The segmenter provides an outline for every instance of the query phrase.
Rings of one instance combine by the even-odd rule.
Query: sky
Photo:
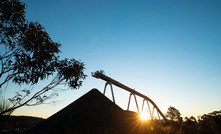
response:
[[[25,0],[21,0],[27,4],[26,11],[26,16],[27,20],[39,22],[49,34],[53,40],[62,44],[61,49],[61,58],[74,58],[85,63],[85,72],[88,76],[80,89],[61,92],[57,98],[58,103],[51,105],[42,105],[34,107],[24,107],[17,110],[12,114],[17,115],[23,115],[36,116],[46,118],[52,115],[74,101],[93,88],[96,88],[103,92],[105,81],[92,77],[90,73],[99,70],[104,70],[106,75],[151,98],[165,114],[170,105],[179,110],[182,117],[198,116],[212,112],[217,110],[221,110],[221,16],[221,0],[46,0],[39,0],[35,1]],[[127,109],[129,93],[115,86],[113,86],[116,102],[122,109]],[[111,99],[110,90],[107,90],[107,96]],[[135,106],[131,106],[131,110],[136,109]]]

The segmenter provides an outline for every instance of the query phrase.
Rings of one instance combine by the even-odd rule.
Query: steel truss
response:
[[[159,121],[161,119],[167,120],[165,116],[154,102],[148,97],[123,84],[105,75],[100,71],[95,71],[97,72],[92,73],[92,76],[96,78],[101,79],[105,81],[106,81],[103,94],[105,94],[107,86],[109,85],[110,87],[113,101],[115,104],[114,91],[113,93],[113,88],[112,84],[129,92],[130,92],[130,94],[128,104],[127,110],[129,110],[131,99],[131,98],[133,95],[136,105],[138,111],[136,112],[140,113],[138,103],[136,97],[137,96],[143,98],[142,106],[142,110],[141,108],[142,112],[144,109],[145,101],[148,108],[148,113],[149,113],[151,118],[154,119],[154,113],[156,110]],[[151,105],[152,107],[150,107],[150,103]],[[152,108],[152,110],[150,109]]]

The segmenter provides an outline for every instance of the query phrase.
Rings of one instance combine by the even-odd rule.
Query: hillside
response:
[[[45,119],[42,118],[26,116],[0,116],[0,133],[8,134],[9,133],[18,133],[23,132],[23,131],[28,129],[34,126],[41,121]]]

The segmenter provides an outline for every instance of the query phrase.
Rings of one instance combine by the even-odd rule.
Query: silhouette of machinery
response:
[[[154,102],[148,97],[122,84],[103,74],[101,70],[96,72],[91,75],[102,80],[106,81],[103,94],[97,89],[93,89],[76,100],[67,106],[40,123],[25,132],[27,134],[38,134],[42,133],[53,134],[59,134],[63,133],[70,134],[76,133],[77,134],[101,134],[105,133],[112,134],[137,134],[150,133],[152,134],[163,133],[164,127],[167,123],[167,119]],[[115,104],[115,100],[112,85],[122,88],[130,93],[127,111],[121,108]],[[140,120],[137,115],[145,109],[147,114],[148,112],[153,120],[145,121]],[[137,109],[137,111],[130,111],[129,109],[132,96],[134,98]],[[105,95],[106,89],[109,84],[111,88],[112,100],[108,99]],[[141,97],[143,99],[142,108],[143,109],[139,109],[137,99],[138,97],[139,101]]]
[[[157,115],[157,116],[159,120],[163,119],[163,120],[167,121],[166,117],[165,116],[154,102],[153,100],[152,100],[148,97],[123,84],[105,75],[104,75],[103,71],[97,71],[93,73],[92,72],[92,76],[98,79],[102,79],[102,80],[106,81],[103,94],[105,94],[107,86],[109,85],[111,89],[112,98],[114,103],[115,103],[114,93],[113,90],[113,86],[111,85],[114,85],[127,91],[131,93],[130,94],[128,104],[127,110],[129,110],[131,98],[133,95],[136,104],[137,112],[140,113],[138,103],[136,97],[137,96],[141,97],[143,99],[142,106],[142,112],[144,109],[145,102],[148,106],[147,113],[149,113],[152,120],[153,119],[157,117],[155,116],[154,118],[155,110]]]

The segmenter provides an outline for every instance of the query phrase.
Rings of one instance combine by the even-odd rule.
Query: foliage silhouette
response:
[[[167,111],[166,116],[168,118],[173,121],[179,121],[181,116],[180,112],[178,112],[180,111],[175,108],[171,106],[170,106]]]
[[[201,133],[205,133],[216,134],[221,133],[221,110],[217,111],[215,111],[211,113],[207,114],[205,114],[200,118],[198,122],[200,131]]]
[[[55,87],[61,85],[69,87],[73,89],[78,89],[82,85],[82,81],[87,77],[84,73],[85,66],[83,62],[75,60],[74,58],[70,59],[60,59],[59,55],[60,51],[59,48],[62,44],[52,41],[49,35],[44,29],[38,22],[32,22],[25,19],[25,4],[16,0],[4,0],[0,2],[0,48],[2,49],[0,52],[0,63],[1,61],[0,76],[1,79],[0,84],[0,93],[2,96],[8,91],[7,86],[10,84],[16,84],[24,86],[24,85],[29,86],[29,88],[19,89],[15,90],[15,96],[9,99],[12,104],[12,106],[6,110],[1,111],[0,115],[5,114],[18,108],[24,106],[32,106],[41,104],[48,100],[57,95],[54,91]],[[37,84],[41,81],[47,79],[48,77],[52,78],[48,85],[34,92],[32,91],[33,86]]]
[[[191,116],[189,118],[187,117],[184,118],[184,121],[183,121],[181,116],[180,115],[180,120],[171,120],[163,127],[166,129],[164,129],[166,133],[175,134],[194,134],[216,134],[221,133],[221,110],[219,111],[215,111],[211,113],[205,114],[202,116],[201,116],[197,121],[195,117]],[[169,107],[167,111],[176,111],[176,108],[172,107],[174,108]],[[167,113],[166,115],[168,115],[168,112]],[[170,113],[172,112],[169,112]]]
[[[10,108],[11,104],[10,105],[10,100],[9,102],[6,98],[5,100],[5,97],[0,95],[0,113]],[[12,115],[10,114],[14,111],[8,111],[10,112],[6,112],[5,115]]]

